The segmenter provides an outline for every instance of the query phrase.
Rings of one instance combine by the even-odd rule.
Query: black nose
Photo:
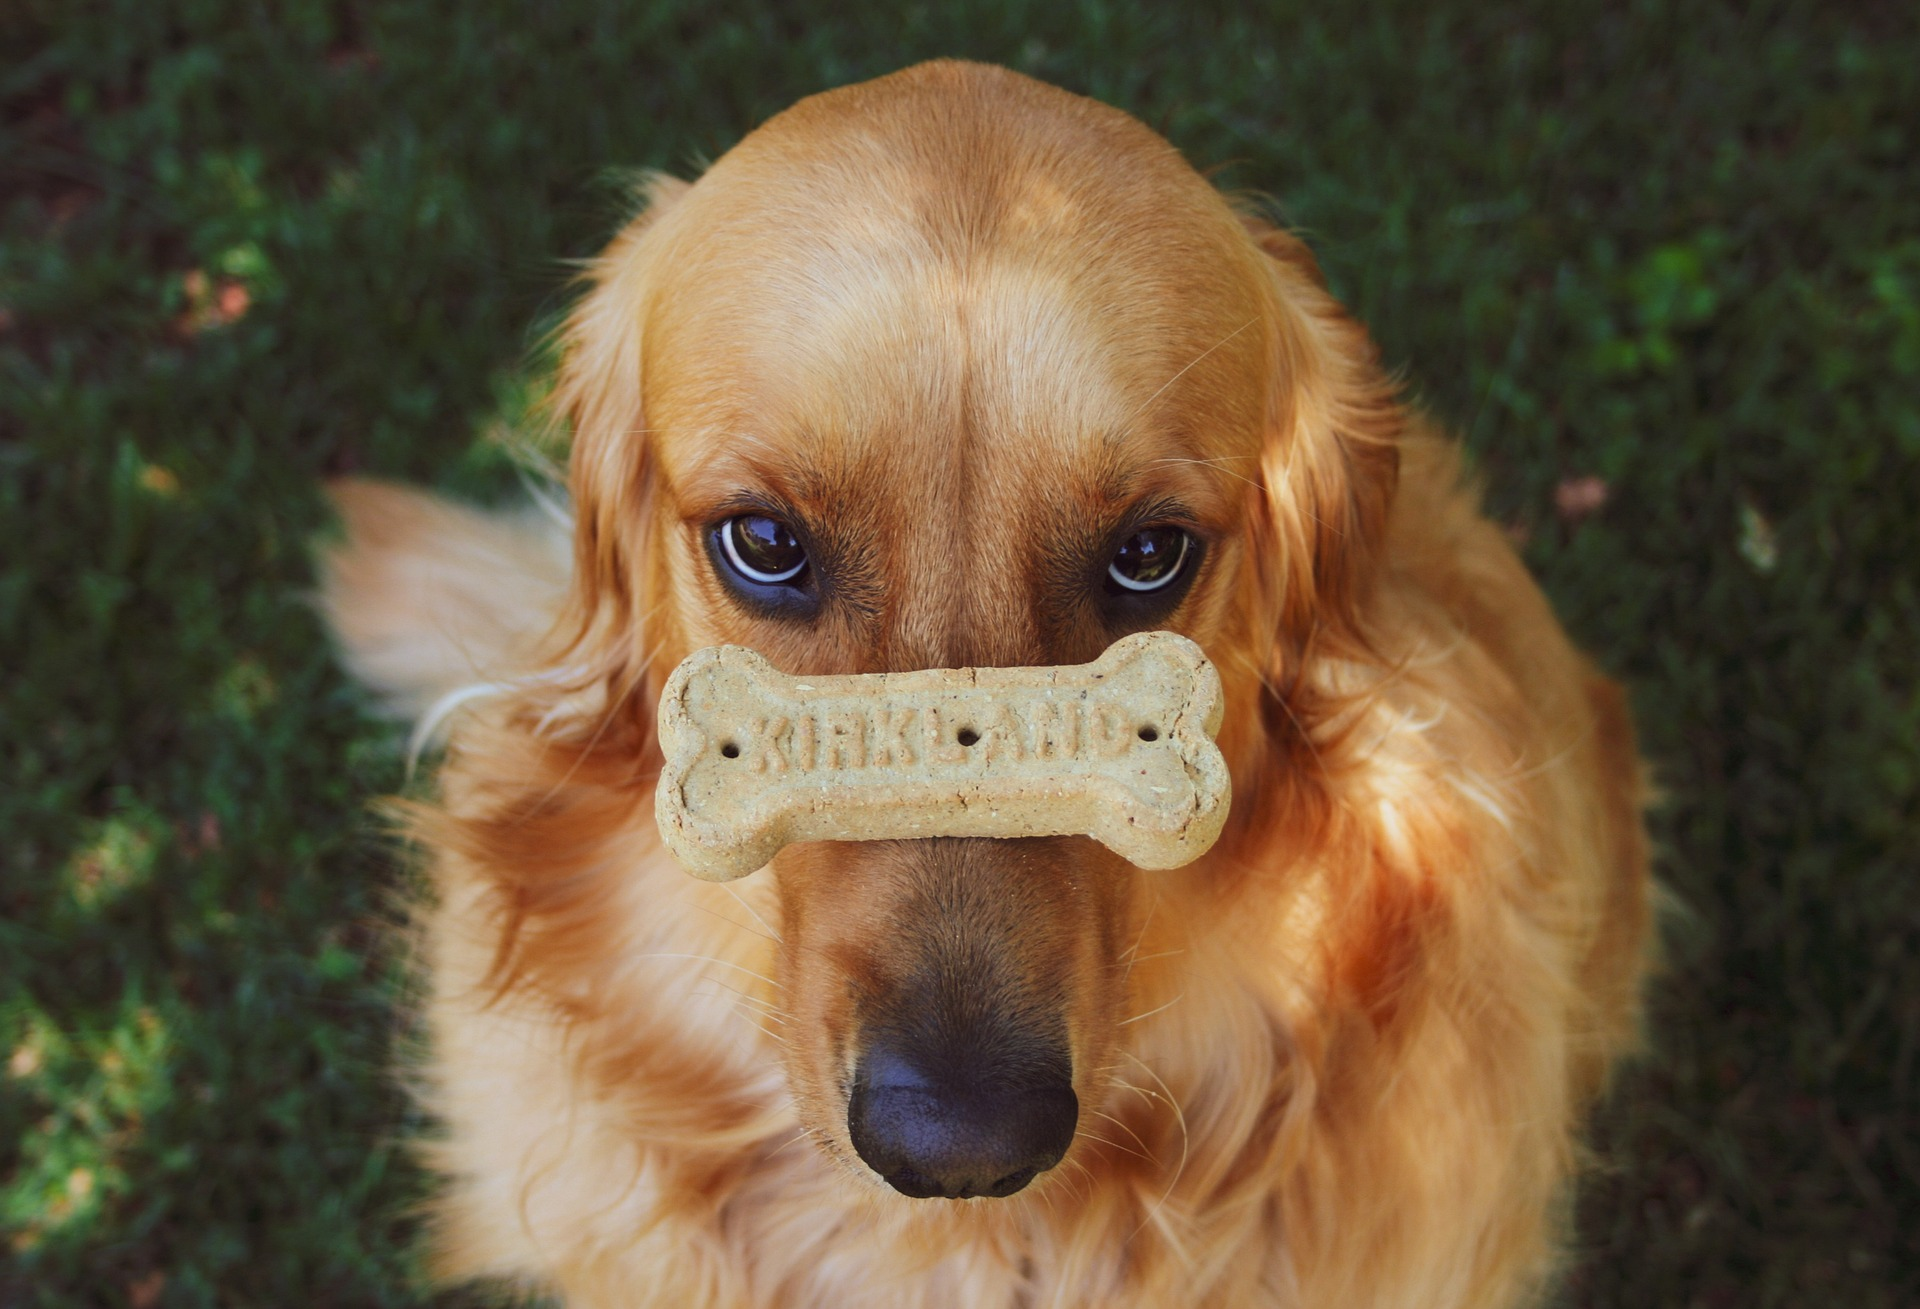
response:
[[[885,1049],[872,1049],[859,1061],[848,1110],[849,1134],[860,1157],[898,1191],[914,1198],[1010,1196],[1062,1159],[1073,1138],[1079,1108],[1069,1075],[1061,1068],[1025,1068],[1011,1076],[984,1069],[956,1069],[939,1078],[928,1077],[904,1058]]]

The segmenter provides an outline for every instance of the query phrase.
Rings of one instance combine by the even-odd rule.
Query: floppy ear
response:
[[[642,390],[642,335],[662,219],[689,185],[655,174],[641,188],[645,205],[586,270],[587,290],[559,332],[560,364],[550,407],[554,418],[571,430],[569,485],[574,517],[573,563],[565,614],[540,676],[519,682],[517,698],[503,721],[477,720],[461,742],[467,760],[448,775],[464,779],[444,806],[409,805],[410,828],[430,846],[466,861],[469,876],[490,893],[498,931],[484,984],[494,999],[518,988],[541,988],[563,1013],[578,1013],[597,961],[614,957],[604,935],[618,918],[610,908],[626,876],[624,863],[607,857],[607,841],[634,822],[633,790],[653,735],[653,706],[638,694],[647,668],[636,600],[652,494]]]
[[[636,607],[643,544],[653,498],[642,385],[642,335],[661,222],[690,188],[689,183],[657,173],[646,176],[640,191],[645,206],[587,268],[589,290],[569,316],[560,336],[562,355],[552,406],[571,430],[569,485],[576,520],[569,653],[605,680],[610,703],[617,703],[642,671]]]
[[[1406,419],[1368,335],[1329,294],[1313,256],[1299,240],[1255,217],[1241,220],[1262,252],[1273,284],[1273,381],[1260,464],[1253,542],[1258,612],[1276,638],[1268,671],[1270,687],[1282,688],[1293,682],[1309,654],[1331,648],[1356,652],[1367,647],[1363,609],[1379,560],[1398,473],[1399,443]]]

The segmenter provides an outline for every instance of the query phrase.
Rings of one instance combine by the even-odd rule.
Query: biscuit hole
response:
[[[1138,738],[1144,742],[1153,742],[1159,739],[1159,731],[1154,725],[1143,725],[1138,730]]]
[[[740,753],[740,748],[737,743],[730,741],[723,744],[721,748],[721,752],[722,756],[728,759],[734,759],[739,757]]]
[[[979,734],[973,729],[969,727],[963,727],[957,733],[956,740],[963,747],[971,747],[979,741]]]

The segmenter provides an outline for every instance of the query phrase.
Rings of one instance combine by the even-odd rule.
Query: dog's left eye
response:
[[[715,530],[719,551],[729,566],[744,580],[760,586],[798,585],[807,566],[807,555],[787,523],[762,515],[740,515],[722,522]]]
[[[1116,551],[1107,569],[1108,590],[1115,594],[1141,594],[1162,591],[1183,576],[1192,550],[1192,538],[1186,531],[1170,524],[1143,528],[1125,539]]]

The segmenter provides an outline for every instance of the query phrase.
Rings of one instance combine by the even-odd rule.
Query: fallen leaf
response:
[[[244,316],[250,306],[250,294],[243,283],[232,279],[223,279],[214,300],[216,315],[222,323],[230,323]]]
[[[1760,573],[1771,573],[1778,563],[1778,545],[1774,528],[1767,518],[1750,502],[1743,502],[1740,507],[1740,530],[1738,549],[1743,558]]]
[[[234,277],[211,279],[204,270],[195,268],[181,276],[181,290],[188,305],[174,320],[174,328],[183,335],[192,337],[214,328],[226,326],[244,317],[250,308],[251,298],[245,283]]]
[[[173,472],[159,465],[147,465],[142,469],[138,480],[143,489],[165,498],[170,498],[178,493],[180,487],[178,478]]]
[[[181,850],[190,857],[218,851],[222,844],[222,830],[217,816],[211,812],[202,812],[193,827],[189,828],[185,822],[175,822],[175,834]]]
[[[163,1271],[155,1269],[141,1277],[128,1281],[126,1289],[130,1309],[152,1309],[158,1302],[167,1282]]]
[[[1562,520],[1569,524],[1577,523],[1601,509],[1607,501],[1610,491],[1608,484],[1598,476],[1584,475],[1562,479],[1555,489],[1554,498],[1556,509]]]

